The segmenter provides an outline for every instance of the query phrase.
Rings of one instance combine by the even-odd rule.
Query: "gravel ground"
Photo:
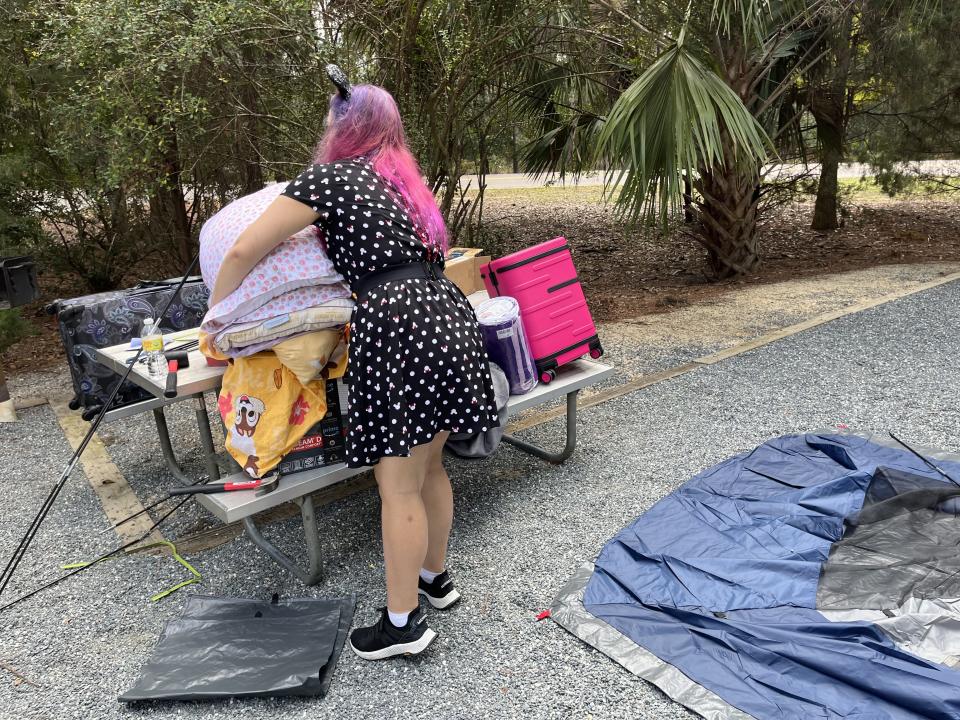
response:
[[[900,292],[960,270],[956,263],[918,263],[875,267],[852,271],[744,287],[707,301],[677,308],[668,313],[648,315],[606,324],[600,332],[606,354],[604,359],[618,370],[604,385],[610,386],[691,361],[828,312]]]
[[[184,592],[152,605],[147,597],[182,576],[169,558],[126,558],[103,565],[4,614],[0,628],[0,660],[35,684],[14,684],[14,676],[0,668],[0,718],[224,717],[331,718],[623,717],[669,719],[691,716],[657,691],[551,623],[534,621],[569,575],[623,525],[698,471],[776,435],[845,423],[855,429],[896,430],[905,440],[953,449],[958,422],[955,326],[960,322],[960,283],[954,283],[852,316],[584,411],[578,453],[562,468],[548,466],[507,447],[487,462],[449,464],[457,495],[458,517],[451,545],[452,567],[465,599],[454,611],[429,616],[440,636],[434,648],[418,659],[369,664],[345,651],[328,698],[121,707],[114,698],[132,682],[167,620],[178,615]],[[357,592],[359,621],[368,621],[384,601],[376,495],[371,490],[321,508],[319,518],[329,559],[324,583],[305,590],[243,538],[190,558],[204,575],[201,593],[241,596],[326,596]],[[0,522],[0,548],[11,548],[69,453],[49,407],[23,411],[24,422],[0,429],[8,472]],[[89,556],[112,541],[96,503],[79,474],[72,479],[17,577],[18,591],[55,572],[57,563]],[[113,430],[112,454],[144,499],[166,482],[146,425],[138,421]],[[301,554],[298,523],[290,519],[266,530],[288,552]],[[562,420],[523,433],[529,440],[556,441]],[[178,530],[203,521],[195,511],[177,524]],[[200,471],[194,451],[187,447],[188,468]],[[172,424],[177,428],[191,420],[185,411]]]

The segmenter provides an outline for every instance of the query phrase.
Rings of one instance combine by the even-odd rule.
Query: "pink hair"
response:
[[[411,219],[426,233],[425,243],[436,247],[445,252],[448,241],[446,227],[433,195],[423,180],[419,166],[407,147],[401,118],[394,98],[383,88],[372,85],[352,86],[350,101],[345,101],[337,94],[333,95],[330,102],[332,120],[322,138],[315,153],[315,162],[326,163],[363,157],[369,160],[377,172],[397,189],[411,212]]]

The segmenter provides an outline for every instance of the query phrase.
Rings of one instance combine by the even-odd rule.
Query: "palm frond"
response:
[[[826,6],[847,2],[849,0],[713,0],[711,23],[722,36],[738,35],[749,42],[762,43],[771,26],[779,22],[793,24],[803,18],[813,17]]]
[[[525,172],[535,177],[539,177],[551,173],[558,173],[562,181],[568,173],[576,176],[592,167],[591,162],[598,132],[603,120],[592,115],[582,113],[571,116],[553,128],[536,138],[524,147],[522,163]]]
[[[769,26],[768,19],[770,12],[770,0],[714,0],[712,11],[712,21],[723,36],[728,36],[734,33],[738,33],[744,38],[758,41],[762,41],[765,29]]]
[[[607,187],[612,188],[623,181],[615,204],[625,219],[632,221],[644,218],[665,224],[671,211],[677,209],[682,195],[682,173],[692,178],[697,168],[721,166],[726,163],[744,163],[759,166],[767,157],[770,142],[762,128],[731,89],[683,46],[678,44],[665,51],[618,99],[600,133],[598,140],[598,153],[611,169],[607,175]]]

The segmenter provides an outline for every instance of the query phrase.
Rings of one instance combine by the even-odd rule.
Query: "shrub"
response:
[[[34,334],[34,330],[31,324],[23,318],[18,309],[11,310],[0,310],[0,352],[3,352],[15,343],[27,336]]]

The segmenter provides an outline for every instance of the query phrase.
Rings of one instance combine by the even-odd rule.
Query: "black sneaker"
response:
[[[389,620],[387,608],[381,608],[381,617],[374,625],[353,630],[349,638],[350,646],[357,655],[368,660],[378,660],[400,655],[415,655],[425,650],[436,637],[437,633],[428,627],[424,616],[419,607],[409,614],[407,625],[401,628],[395,627]]]
[[[418,582],[418,591],[420,595],[425,596],[431,605],[436,609],[445,609],[451,606],[459,600],[461,596],[457,590],[455,589],[447,571],[442,571],[432,582],[428,583],[421,577]]]

